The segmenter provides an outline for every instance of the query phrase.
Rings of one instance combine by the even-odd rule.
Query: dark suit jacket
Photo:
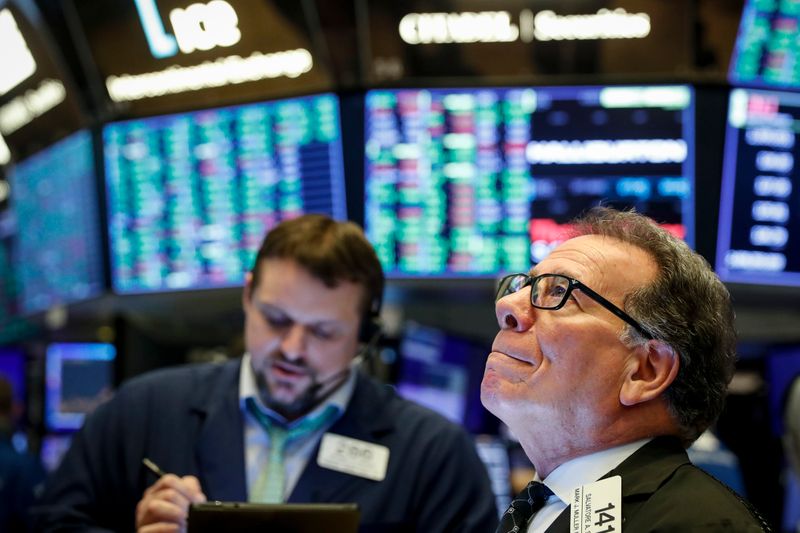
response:
[[[238,388],[240,360],[218,365],[197,365],[159,371],[134,379],[120,389],[111,401],[97,409],[74,439],[61,465],[48,482],[42,503],[37,509],[38,531],[133,531],[135,520],[135,506],[146,488],[155,482],[155,476],[142,466],[142,458],[148,457],[169,473],[197,476],[209,500],[246,501],[246,490],[242,415],[239,407]],[[386,478],[381,483],[318,467],[314,451],[290,498],[291,502],[358,502],[365,530],[439,532],[451,531],[483,533],[491,532],[497,523],[497,510],[486,471],[476,452],[471,438],[460,428],[433,412],[399,398],[393,389],[360,375],[348,409],[329,431],[389,447],[390,455]]]
[[[662,437],[653,440],[641,448],[603,478],[620,475],[622,479],[622,528],[625,533],[652,532],[757,532],[764,531],[761,518],[738,496],[717,480],[691,464],[685,451],[677,439]],[[570,510],[569,506],[547,530],[547,533],[570,533]]]

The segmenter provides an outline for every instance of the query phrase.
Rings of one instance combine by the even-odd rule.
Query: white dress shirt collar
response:
[[[598,480],[604,475],[619,465],[645,444],[652,439],[639,440],[569,460],[556,468],[543,480],[539,479],[538,472],[534,479],[544,482],[563,502],[567,503],[571,501],[574,489]]]
[[[560,465],[542,480],[537,472],[533,480],[544,482],[553,492],[555,496],[550,497],[543,508],[534,515],[527,529],[527,533],[535,533],[544,532],[568,506],[576,488],[596,481],[615,468],[639,449],[652,439],[647,438],[572,459]]]

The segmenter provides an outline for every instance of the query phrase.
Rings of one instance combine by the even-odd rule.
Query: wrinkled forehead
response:
[[[593,235],[584,235],[567,240],[554,249],[551,253],[532,270],[533,274],[552,273],[564,274],[579,280],[588,286],[599,291],[605,290],[625,294],[652,281],[658,273],[657,265],[651,256],[640,248],[612,237]]]

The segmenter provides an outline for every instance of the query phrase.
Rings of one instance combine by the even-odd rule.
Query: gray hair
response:
[[[653,282],[626,295],[624,307],[653,337],[668,344],[679,354],[680,364],[678,375],[665,394],[671,414],[679,426],[682,439],[687,446],[718,418],[724,406],[728,386],[735,368],[736,335],[734,325],[734,315],[729,292],[706,261],[681,240],[673,236],[646,217],[632,211],[619,211],[605,207],[595,207],[575,221],[575,235],[599,235],[613,238],[640,248],[653,258],[660,271]],[[623,342],[633,346],[646,340],[629,325],[622,336]]]

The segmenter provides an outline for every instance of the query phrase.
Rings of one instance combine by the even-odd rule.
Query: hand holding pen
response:
[[[155,533],[185,531],[189,506],[194,503],[199,503],[207,500],[198,480],[195,476],[179,476],[165,472],[150,459],[145,458],[142,465],[159,478],[153,485],[146,489],[142,498],[137,505],[136,512],[136,525],[138,533]]]

